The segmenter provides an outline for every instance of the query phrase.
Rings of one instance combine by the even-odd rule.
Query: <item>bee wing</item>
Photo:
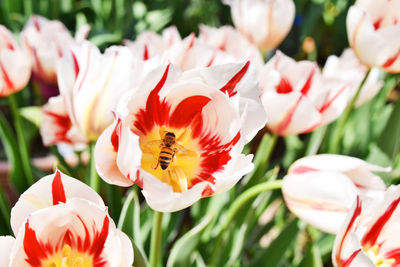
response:
[[[154,141],[150,141],[144,144],[140,145],[143,152],[146,153],[146,152],[149,153],[153,153],[153,152],[152,148],[155,147],[160,147],[162,144],[162,140],[152,140]]]
[[[189,157],[198,157],[198,153],[192,150],[187,149],[183,146],[177,143],[175,143],[174,147],[176,150],[176,154],[177,152],[180,156]]]

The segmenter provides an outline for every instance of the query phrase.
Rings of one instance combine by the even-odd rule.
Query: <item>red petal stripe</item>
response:
[[[381,24],[383,20],[382,16],[381,18],[377,19],[373,24],[375,30],[378,30],[379,29]]]
[[[382,66],[383,68],[387,68],[393,65],[399,57],[400,55],[400,48],[395,55],[391,58],[388,59]]]
[[[9,77],[5,68],[4,67],[3,63],[0,60],[0,68],[3,78],[4,81],[7,88],[13,90],[11,89],[15,89],[14,85]]]
[[[330,107],[331,105],[348,87],[346,84],[345,86],[338,91],[331,99],[326,100],[322,106],[320,107],[319,112],[322,113]]]
[[[121,134],[121,120],[119,117],[118,120],[113,131],[111,135],[111,143],[113,147],[115,153],[116,151],[117,153],[119,146],[119,138]]]
[[[400,197],[399,197],[392,202],[386,210],[376,221],[369,230],[364,236],[361,242],[363,246],[371,246],[375,245],[380,234],[387,222],[391,217],[393,213],[396,209],[400,201]]]
[[[395,261],[394,265],[395,264],[396,265],[400,264],[400,248],[397,248],[387,252],[384,256],[385,259],[394,259]]]
[[[145,61],[149,59],[149,54],[148,47],[145,43],[144,47],[144,51],[143,58]]]
[[[38,240],[35,232],[29,225],[29,219],[28,219],[25,224],[25,233],[23,243],[24,250],[27,256],[28,257],[24,260],[33,267],[39,267],[41,266],[41,262],[42,260],[47,258],[47,256],[52,254],[54,250],[53,249],[48,243],[46,244],[43,243]]]
[[[164,125],[167,123],[169,114],[169,108],[168,104],[164,101],[161,102],[158,94],[164,85],[167,79],[170,66],[169,64],[165,70],[164,74],[158,83],[155,87],[150,93],[147,100],[145,109],[140,109],[136,115],[136,119],[134,125],[143,135],[150,131],[156,125]]]
[[[301,174],[309,172],[315,172],[320,170],[313,168],[305,166],[300,166],[295,168],[290,171],[291,174]]]
[[[276,92],[280,94],[284,94],[289,93],[293,91],[293,89],[288,79],[282,76],[279,84],[276,88]]]
[[[193,119],[198,117],[195,115],[201,114],[203,107],[212,100],[206,96],[196,95],[195,96],[191,96],[187,98],[180,102],[173,112],[170,118],[169,123],[170,127],[182,128],[187,126],[191,123]]]
[[[74,63],[75,75],[75,79],[76,79],[79,73],[80,68],[79,67],[78,61],[74,52],[74,51],[71,50],[70,53],[71,51],[71,55]]]
[[[308,92],[311,87],[313,76],[314,78],[314,75],[316,67],[314,65],[314,67],[310,73],[305,84],[304,85],[301,91],[301,92],[303,95],[307,95]]]
[[[241,80],[246,73],[249,67],[250,63],[248,60],[241,70],[232,77],[231,80],[229,80],[227,84],[220,89],[223,93],[228,93],[229,97],[231,97],[237,94],[237,92],[235,89],[237,85]]]
[[[301,95],[292,107],[291,107],[285,115],[281,122],[280,122],[276,128],[276,132],[279,134],[282,134],[285,129],[289,126],[291,122],[295,112],[299,104],[302,99],[302,97]]]
[[[55,144],[61,142],[72,143],[72,139],[71,141],[67,136],[67,134],[70,129],[72,124],[70,119],[68,115],[66,114],[58,114],[50,111],[44,110],[43,111],[44,116],[50,116],[52,119],[52,123],[53,123],[57,126],[57,130],[53,133],[54,135],[54,140],[51,141],[51,144]]]
[[[55,175],[53,179],[52,186],[52,191],[53,205],[56,205],[60,203],[60,202],[65,203],[66,201],[66,197],[65,193],[64,188],[61,177],[61,174],[59,170],[57,170]]]
[[[361,212],[362,208],[361,203],[359,196],[357,196],[356,202],[356,206],[351,218],[341,239],[338,250],[337,251],[335,256],[338,266],[339,267],[344,267],[349,266],[345,264],[350,264],[353,259],[355,256],[353,256],[355,252],[347,259],[341,259],[341,255],[343,247],[344,241],[352,228],[356,220],[359,216]]]

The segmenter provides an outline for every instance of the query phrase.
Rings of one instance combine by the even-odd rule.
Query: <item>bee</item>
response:
[[[173,132],[168,131],[167,132],[163,126],[160,130],[160,134],[161,140],[154,140],[149,142],[142,147],[143,152],[152,153],[157,159],[156,167],[155,165],[154,169],[157,169],[159,165],[162,170],[166,170],[174,160],[177,153],[191,157],[197,156],[197,153],[193,151],[187,149],[183,146],[178,143],[177,140],[181,140],[186,137],[187,133],[185,132],[177,138]],[[160,149],[158,156],[153,154],[151,147],[153,147],[157,145]]]

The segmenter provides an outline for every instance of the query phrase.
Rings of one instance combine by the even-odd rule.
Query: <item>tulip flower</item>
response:
[[[59,21],[54,20],[50,21],[43,17],[34,14],[28,21],[21,33],[21,36],[24,43],[31,56],[33,65],[33,80],[37,82],[41,87],[44,98],[47,99],[52,96],[58,95],[56,69],[58,61],[70,47],[85,38],[89,30],[88,26],[83,27],[80,31],[77,32],[76,39],[73,38],[66,27]]]
[[[11,224],[14,234],[18,234],[18,229],[21,227],[30,214],[38,210],[47,208],[73,198],[81,198],[91,202],[100,207],[105,208],[104,203],[100,196],[95,191],[85,184],[76,179],[75,179],[64,174],[57,170],[54,174],[43,177],[22,194],[13,208],[11,212]]]
[[[0,97],[5,97],[22,89],[26,86],[29,80],[31,73],[31,62],[28,55],[25,50],[20,47],[14,40],[11,32],[7,28],[0,24]]]
[[[71,122],[86,139],[91,140],[96,140],[100,134],[106,127],[112,123],[113,119],[112,111],[116,106],[119,99],[122,94],[133,88],[138,79],[134,71],[135,61],[134,55],[125,47],[109,47],[102,55],[98,48],[88,42],[85,42],[80,45],[73,47],[59,62],[57,71],[60,94],[64,99]]]
[[[259,74],[259,82],[262,92],[261,99],[267,114],[269,121],[267,127],[276,134],[284,136],[309,132],[320,126],[327,124],[339,117],[347,105],[349,98],[350,88],[349,84],[339,79],[329,78],[325,78],[320,74],[320,70],[316,63],[309,61],[303,61],[297,62],[283,54],[282,52],[277,51],[275,56],[268,61]]]
[[[104,208],[97,205],[87,200],[78,198],[69,199],[65,202],[36,211],[29,216],[20,228],[10,254],[9,255],[10,259],[9,267],[50,266],[105,266],[128,267],[132,266],[133,258],[133,248],[130,240],[125,234],[118,230]]]
[[[160,55],[168,48],[173,45],[180,42],[181,40],[180,34],[175,26],[171,26],[163,30],[162,35],[150,31],[146,31],[138,35],[135,41],[131,41],[127,40],[124,41],[125,45],[136,55],[141,55],[143,60],[147,60],[155,56]]]
[[[347,156],[326,154],[306,157],[298,160],[292,164],[283,180],[282,191],[286,204],[291,211],[297,216],[306,222],[325,232],[336,234],[340,228],[358,195],[364,198],[377,199],[381,198],[385,189],[384,182],[370,171],[388,171],[384,168],[370,164],[362,160]]]
[[[351,92],[349,97],[351,98],[355,95],[365,76],[367,74],[368,68],[360,63],[358,59],[354,53],[352,49],[346,49],[339,58],[334,55],[329,56],[323,69],[322,77],[329,78],[337,78],[349,83]],[[355,103],[356,106],[360,106],[360,105],[374,97],[379,91],[383,87],[383,82],[380,78],[380,70],[377,68],[373,68],[368,75],[365,82]]]
[[[42,178],[23,193],[11,212],[11,225],[16,238],[10,236],[0,237],[0,260],[1,266],[9,267],[40,266],[107,266],[130,267],[133,261],[133,248],[131,242],[127,236],[115,227],[100,196],[88,186],[77,180],[56,171],[56,173]]]
[[[100,176],[109,183],[128,187],[134,183],[140,186],[148,204],[157,211],[170,212],[186,208],[201,198],[229,190],[241,177],[253,169],[252,155],[244,156],[241,152],[244,144],[248,142],[265,123],[266,118],[261,103],[253,69],[248,62],[244,64],[228,64],[182,72],[175,66],[171,64],[166,67],[159,68],[149,74],[142,82],[135,94],[121,102],[123,113],[118,114],[114,123],[103,132],[96,143],[95,152],[96,167]]]
[[[355,53],[362,63],[369,67],[380,67],[385,71],[391,73],[400,73],[400,41],[398,37],[400,34],[400,0],[394,0],[390,1],[384,0],[358,0],[354,5],[350,7],[347,17],[347,32],[350,46],[354,49]]]
[[[204,25],[200,25],[200,33],[198,39],[201,43],[218,49],[234,57],[238,62],[243,61],[250,60],[254,66],[257,73],[261,67],[262,68],[264,61],[260,51],[238,32],[237,30],[230,26],[223,26],[219,28],[215,28]]]
[[[232,18],[235,27],[251,42],[260,49],[266,51],[276,48],[283,40],[289,32],[294,21],[295,13],[295,6],[293,0],[255,0],[251,1],[245,0],[226,0],[225,2],[230,5]]]
[[[379,201],[370,202],[357,198],[351,211],[347,216],[346,220],[336,238],[332,255],[332,261],[334,266],[339,267],[378,266],[383,267],[396,266],[400,266],[400,252],[398,239],[399,235],[398,221],[400,214],[399,204],[400,200],[400,186],[391,186],[385,193],[384,198]]]

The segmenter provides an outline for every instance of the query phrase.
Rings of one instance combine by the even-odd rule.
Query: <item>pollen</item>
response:
[[[143,153],[141,163],[142,168],[163,182],[171,186],[174,192],[183,192],[192,186],[191,180],[196,177],[200,170],[201,156],[198,141],[192,137],[191,130],[186,128],[184,129],[176,129],[163,126],[164,127],[156,127],[146,135],[140,136],[139,140],[141,149]],[[173,140],[170,139],[173,135]]]
[[[378,245],[374,245],[374,246],[367,248],[363,248],[364,253],[368,256],[373,263],[378,267],[391,267],[394,262],[395,264],[395,259],[391,258],[387,259],[383,258],[383,257],[379,252],[380,247]]]
[[[78,251],[65,243],[61,250],[56,252],[43,261],[41,266],[44,267],[93,267],[93,256],[83,252]]]

